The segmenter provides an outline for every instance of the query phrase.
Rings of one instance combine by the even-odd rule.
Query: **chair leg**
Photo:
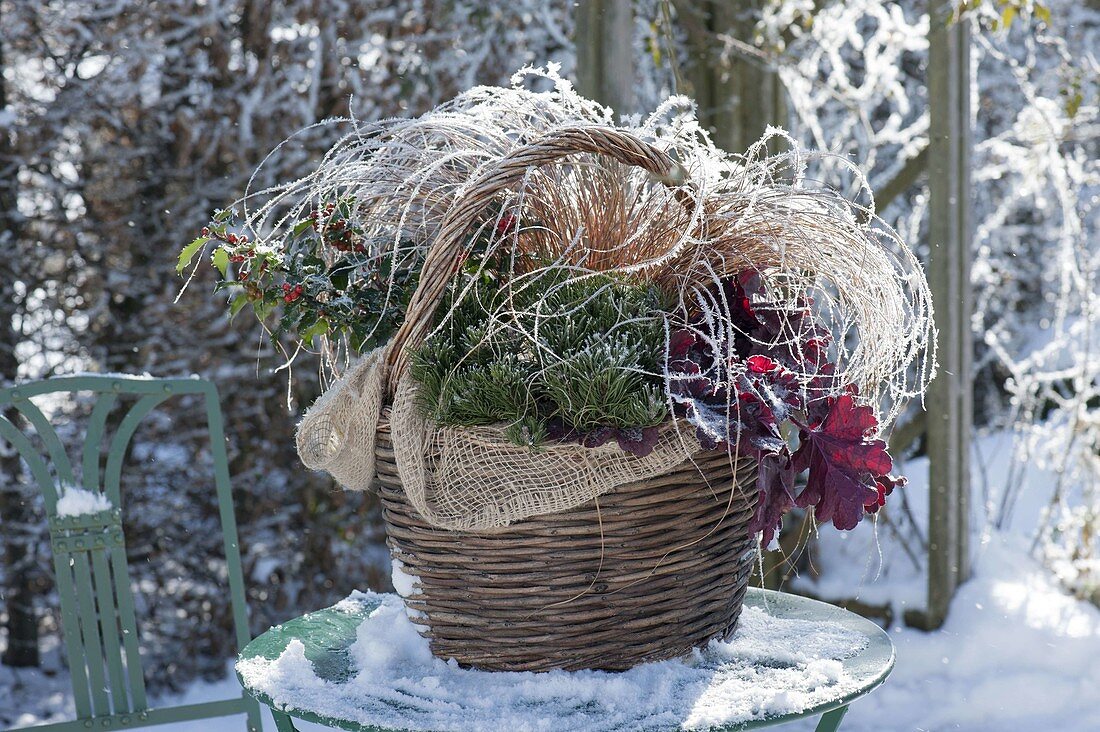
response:
[[[284,713],[274,709],[270,709],[278,732],[298,732],[292,720],[292,718]]]
[[[246,727],[248,732],[263,732],[262,721],[259,705],[257,701],[249,696],[245,695],[246,703]]]
[[[823,714],[816,728],[815,732],[836,732],[839,728],[842,720],[848,710],[848,706],[846,705],[830,711]]]

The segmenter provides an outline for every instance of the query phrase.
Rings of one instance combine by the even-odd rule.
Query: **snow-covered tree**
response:
[[[85,370],[204,376],[218,383],[223,400],[254,624],[257,629],[344,595],[354,586],[386,586],[377,568],[382,553],[372,499],[340,492],[330,481],[302,470],[293,449],[294,414],[317,394],[310,366],[300,365],[290,394],[284,373],[272,373],[284,358],[244,323],[228,324],[205,282],[188,290],[179,301],[173,254],[202,224],[214,208],[238,197],[267,154],[293,135],[255,176],[254,188],[297,177],[342,133],[339,124],[319,124],[330,118],[352,115],[365,120],[420,112],[474,84],[501,82],[524,63],[570,55],[567,4],[439,1],[342,3],[169,0],[161,3],[1,0],[4,96],[0,111],[2,262],[2,352],[17,359],[0,362],[4,382]],[[128,546],[146,621],[142,630],[158,672],[153,682],[174,686],[196,675],[223,672],[222,653],[232,644],[227,605],[216,563],[221,540],[201,440],[202,413],[183,401],[142,426],[132,451],[124,489]],[[3,567],[9,631],[18,621],[16,587],[50,578],[43,533],[22,538],[8,527],[42,525],[41,503],[22,485],[15,460],[4,452],[0,510],[7,547],[30,547],[29,575],[15,562]],[[82,404],[79,400],[57,416],[78,431]],[[55,605],[35,587],[39,612]]]

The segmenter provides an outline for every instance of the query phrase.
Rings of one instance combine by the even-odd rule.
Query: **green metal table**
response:
[[[842,694],[797,712],[769,715],[749,721],[710,728],[714,732],[734,732],[773,726],[820,715],[817,732],[836,732],[851,702],[872,691],[884,681],[893,668],[895,656],[894,646],[886,633],[871,621],[832,605],[795,595],[754,588],[750,588],[744,605],[761,609],[773,617],[835,624],[854,635],[862,635],[866,645],[852,655],[838,660],[849,683]],[[277,659],[294,640],[303,644],[306,656],[319,680],[339,685],[347,683],[357,671],[348,649],[356,642],[358,626],[380,605],[375,601],[365,603],[350,612],[346,606],[337,606],[305,615],[271,629],[250,642],[240,654],[240,659]],[[293,718],[353,732],[404,732],[408,728],[376,727],[359,720],[329,716],[308,708],[309,704],[281,705],[259,688],[252,688],[239,670],[238,676],[246,693],[270,707],[279,732],[296,732]]]

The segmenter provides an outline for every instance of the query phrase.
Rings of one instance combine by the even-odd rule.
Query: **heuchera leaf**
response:
[[[866,512],[872,514],[877,512],[885,503],[886,496],[890,495],[895,487],[900,487],[906,485],[907,479],[902,476],[881,475],[876,477],[876,493],[865,505]]]
[[[795,471],[808,470],[807,484],[795,503],[800,507],[814,506],[816,518],[822,522],[832,521],[836,528],[845,530],[854,528],[861,518],[867,505],[878,501],[879,491],[877,480],[891,471],[892,463],[883,440],[868,439],[868,435],[878,425],[871,407],[856,405],[852,394],[843,394],[832,403],[827,416],[819,427],[802,430],[801,445],[791,460]]]
[[[753,526],[769,544],[785,513],[794,507],[814,507],[817,518],[841,529],[853,529],[864,513],[877,512],[895,486],[903,485],[905,480],[888,475],[892,465],[883,441],[870,438],[877,424],[873,409],[857,405],[858,389],[839,382],[830,355],[832,336],[813,310],[808,296],[785,302],[780,293],[770,293],[760,275],[748,271],[724,282],[716,298],[723,303],[733,332],[728,337],[708,330],[711,326],[704,311],[689,313],[689,324],[670,334],[668,346],[668,395],[676,413],[694,426],[703,449],[727,448],[736,441],[740,454],[757,460],[759,496]],[[793,455],[782,430],[784,424],[797,428],[801,445]],[[808,470],[807,486],[795,497],[795,477]]]
[[[675,361],[686,358],[690,349],[696,345],[697,339],[695,335],[691,331],[684,329],[680,329],[671,334],[669,340],[669,361]]]
[[[579,440],[582,445],[589,448],[599,447],[616,438],[615,429],[608,427],[599,427],[586,433],[581,433]]]
[[[556,419],[547,424],[547,437],[552,440],[563,442],[576,442],[588,448],[600,447],[614,440],[624,452],[640,457],[647,456],[654,450],[660,435],[660,426],[616,429],[611,427],[602,426],[586,432],[580,432]]]
[[[795,472],[792,468],[789,455],[784,451],[780,453],[763,454],[758,459],[758,476],[757,485],[759,496],[756,511],[749,531],[763,533],[762,542],[765,547],[769,545],[784,516],[795,504],[793,493]]]
[[[654,450],[660,433],[660,427],[654,426],[645,428],[621,429],[616,431],[616,437],[619,447],[624,451],[639,457],[647,456]]]

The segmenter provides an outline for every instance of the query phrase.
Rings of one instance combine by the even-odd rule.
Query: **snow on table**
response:
[[[867,678],[850,675],[842,661],[858,654],[868,643],[868,635],[839,623],[771,616],[762,608],[746,605],[732,640],[711,643],[685,659],[644,664],[622,673],[594,671],[488,672],[465,669],[431,656],[427,640],[419,635],[399,596],[357,592],[327,612],[363,614],[347,654],[350,660],[346,681],[319,677],[302,641],[292,637],[278,657],[245,656],[236,666],[246,689],[266,695],[279,709],[306,710],[320,716],[370,726],[419,730],[573,730],[589,732],[609,730],[700,729],[801,712],[868,688]]]

